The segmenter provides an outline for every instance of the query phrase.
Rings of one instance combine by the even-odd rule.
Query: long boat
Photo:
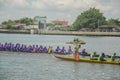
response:
[[[66,44],[85,44],[85,42],[66,42]]]
[[[80,54],[78,55],[85,56],[90,56],[90,54],[89,53],[85,54],[78,53]],[[111,58],[111,55],[105,55],[109,58]],[[99,57],[99,54],[96,54],[95,57]],[[116,58],[120,58],[120,56],[115,56]]]
[[[108,60],[104,61],[92,60],[91,60],[88,58],[82,58],[76,59],[72,56],[68,56],[66,57],[58,55],[55,55],[53,56],[59,59],[69,61],[82,62],[93,63],[97,63],[102,64],[100,63],[105,64],[111,64],[120,65],[120,62],[116,61],[112,61]]]
[[[52,52],[55,54],[67,55],[68,54],[72,54],[74,53],[69,53],[67,52],[64,54],[60,52]],[[86,57],[90,57],[90,53],[82,54],[79,52],[79,55],[82,56]],[[104,55],[108,58],[111,58],[111,55]],[[99,54],[96,54],[95,57],[99,57]],[[115,56],[116,58],[120,58],[120,56]]]
[[[66,42],[66,44],[73,44],[77,45],[82,44],[87,44],[82,40],[76,40],[78,41],[74,41]]]

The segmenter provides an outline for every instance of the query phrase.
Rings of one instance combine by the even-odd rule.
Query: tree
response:
[[[29,25],[33,24],[33,20],[30,18],[25,17],[27,18],[22,18],[20,19],[20,23],[27,24],[25,25]]]
[[[3,25],[6,25],[7,23],[7,21],[2,22]]]
[[[13,28],[12,27],[12,25],[11,24],[7,24],[6,28],[9,29]]]
[[[102,15],[104,14],[100,13],[99,9],[91,8],[89,10],[85,11],[79,15],[73,24],[73,28],[77,30],[81,30],[79,29],[84,28],[95,29],[99,26],[97,25],[102,25],[106,24],[106,18]]]
[[[120,22],[119,19],[109,19],[107,22],[108,25],[115,25],[120,26]]]
[[[61,24],[57,22],[53,24],[53,26],[60,25],[61,25]]]
[[[53,24],[51,23],[47,23],[47,26],[53,26]]]

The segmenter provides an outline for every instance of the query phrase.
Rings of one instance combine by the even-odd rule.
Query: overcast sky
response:
[[[49,22],[53,20],[59,19],[60,20],[65,20],[69,22],[69,24],[72,24],[75,20],[78,15],[84,11],[88,10],[91,6],[92,8],[95,7],[96,9],[100,9],[100,10],[107,19],[114,18],[114,19],[119,18],[120,18],[120,0],[0,0],[0,24],[3,21],[11,19],[12,20],[21,19],[19,18],[28,17],[33,18],[35,16],[47,16],[47,22]]]

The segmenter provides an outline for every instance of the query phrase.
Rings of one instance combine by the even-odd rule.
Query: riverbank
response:
[[[45,31],[41,30],[10,30],[4,29],[0,29],[0,33],[13,33],[18,34],[16,33],[21,34],[38,34],[51,35],[72,35],[85,36],[116,36],[120,37],[120,32],[89,32],[75,31],[53,31],[43,30]]]
[[[0,29],[0,33],[9,33],[22,34],[30,34],[30,31],[28,30],[12,30],[4,29]]]
[[[120,36],[120,32],[87,32],[73,31],[43,31],[45,32],[41,32],[41,34],[45,34],[54,35],[74,35],[87,36]]]

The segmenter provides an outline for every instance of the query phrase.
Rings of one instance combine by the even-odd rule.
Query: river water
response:
[[[51,54],[37,53],[33,53],[13,52],[9,52],[1,51],[0,54],[0,80],[120,80],[120,67],[119,65],[101,64],[90,63],[74,62],[65,61],[54,58],[55,57]],[[75,45],[71,45],[65,44],[65,42],[70,41],[75,37],[77,37],[85,41],[87,43],[84,45],[82,45],[81,49],[85,48],[87,52],[92,53],[90,52],[97,51],[98,54],[104,52],[107,54],[111,54],[116,51],[117,55],[120,55],[120,37],[103,37],[83,36],[75,36],[55,35],[40,35],[20,34],[0,34],[0,43],[11,42],[17,44],[15,43],[19,43],[29,45],[35,44],[47,46],[53,46],[54,50],[57,46],[63,47],[64,46],[67,50],[68,48],[68,46],[72,46],[73,49]]]

